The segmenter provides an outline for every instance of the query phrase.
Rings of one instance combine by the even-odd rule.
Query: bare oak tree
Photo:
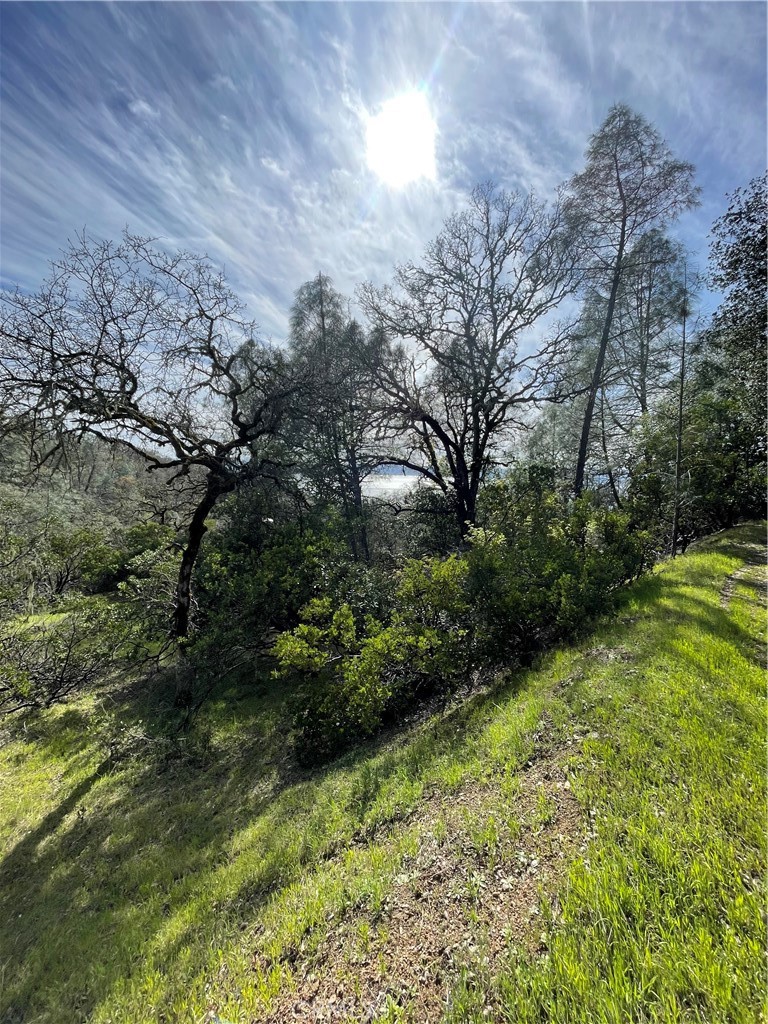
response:
[[[82,234],[52,266],[51,276],[35,295],[17,291],[3,295],[0,323],[0,399],[8,417],[25,425],[42,462],[52,453],[51,437],[89,434],[139,453],[150,471],[164,471],[167,479],[187,477],[196,495],[177,582],[172,635],[179,640],[189,632],[192,574],[209,516],[219,498],[250,477],[275,475],[281,462],[274,438],[289,403],[296,397],[297,387],[281,354],[256,339],[254,326],[221,276],[206,259],[185,253],[170,255],[154,247],[150,240],[126,233],[119,243],[96,241]]]
[[[467,210],[451,217],[427,249],[422,265],[408,263],[396,269],[395,287],[378,289],[369,284],[360,289],[359,301],[377,330],[379,342],[373,368],[377,387],[376,400],[381,429],[398,441],[391,449],[391,462],[416,471],[452,499],[462,537],[475,522],[479,489],[488,471],[497,463],[505,432],[534,403],[562,398],[560,369],[567,346],[567,331],[554,328],[536,340],[530,333],[577,285],[572,252],[562,228],[560,208],[551,211],[531,197],[497,190],[488,184],[474,189]]]

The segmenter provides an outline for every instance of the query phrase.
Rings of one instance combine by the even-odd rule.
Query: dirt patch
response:
[[[747,580],[764,594],[768,577],[768,571],[765,560],[765,550],[750,545],[746,562],[726,579],[720,593],[720,607],[728,608],[736,587],[741,582]]]
[[[548,921],[556,921],[559,911],[554,894],[563,880],[567,865],[585,839],[584,818],[571,790],[566,761],[574,748],[548,744],[546,730],[533,758],[518,776],[467,785],[456,793],[427,800],[413,820],[420,832],[419,850],[405,863],[381,911],[375,917],[359,909],[347,915],[310,955],[300,951],[292,966],[297,988],[285,994],[259,1024],[283,1024],[287,1021],[348,1022],[372,1021],[393,1001],[403,1008],[406,1021],[423,1024],[441,1019],[451,990],[463,967],[480,962],[492,972],[512,944],[534,951],[546,949]]]

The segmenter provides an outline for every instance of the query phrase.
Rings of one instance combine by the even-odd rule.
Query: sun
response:
[[[435,143],[436,127],[424,92],[415,91],[400,95],[384,103],[380,112],[367,121],[367,160],[369,168],[391,187],[400,188],[413,181],[424,178],[433,180],[435,176]]]

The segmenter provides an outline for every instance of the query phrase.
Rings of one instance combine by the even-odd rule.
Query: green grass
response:
[[[132,696],[86,697],[50,712],[0,748],[0,834],[6,853],[0,869],[0,1022],[32,1024],[200,1024],[210,1010],[238,1024],[266,1017],[278,993],[296,985],[300,967],[344,915],[355,914],[361,933],[381,927],[386,899],[421,840],[419,813],[430,793],[456,791],[471,779],[484,781],[489,795],[466,823],[469,844],[494,860],[501,821],[514,817],[517,777],[534,748],[537,726],[545,711],[556,735],[597,734],[574,748],[569,761],[574,790],[594,831],[588,849],[571,866],[544,957],[510,949],[507,963],[495,975],[480,962],[468,965],[450,993],[447,1020],[496,1020],[545,1022],[758,1022],[764,1000],[765,810],[764,613],[754,576],[746,573],[722,607],[722,584],[765,537],[759,528],[741,528],[668,565],[630,590],[617,616],[577,648],[557,652],[494,690],[399,736],[359,751],[314,774],[299,772],[291,757],[282,696],[258,678],[209,706],[201,724],[208,746],[174,753],[153,740]],[[113,765],[106,757],[115,717],[125,722],[146,754]],[[382,1020],[418,1020],[418,1010],[390,1003]],[[544,823],[551,810],[543,794],[535,811]]]
[[[754,572],[736,585],[727,609],[720,600],[722,581],[745,552],[739,545],[722,540],[666,568],[634,589],[628,608],[640,617],[630,628],[607,632],[603,641],[623,644],[631,651],[632,661],[591,668],[570,690],[567,701],[575,719],[600,732],[601,739],[584,742],[578,796],[594,813],[597,834],[586,859],[573,866],[563,904],[563,919],[545,960],[514,960],[497,996],[510,1021],[748,1022],[762,1019],[766,989],[765,875],[766,871],[765,616],[762,592]],[[730,536],[763,542],[764,533],[743,531]]]

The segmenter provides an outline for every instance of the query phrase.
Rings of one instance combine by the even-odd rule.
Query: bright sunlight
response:
[[[415,91],[398,96],[386,102],[378,114],[369,119],[367,127],[367,159],[369,167],[390,187],[399,188],[420,178],[435,179],[435,141],[436,127],[425,96],[422,92]]]

